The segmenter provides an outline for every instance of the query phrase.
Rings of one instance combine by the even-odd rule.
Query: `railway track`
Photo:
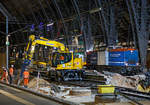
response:
[[[59,85],[69,86],[82,87],[89,87],[87,88],[97,87],[97,85],[101,85],[101,83],[100,83],[96,82],[98,83],[93,82],[83,81],[68,81],[64,82],[66,81],[62,82],[55,82],[57,81],[53,82],[55,81],[50,81],[50,83],[53,83]]]
[[[41,72],[40,74],[42,79],[44,79],[52,83],[59,84],[70,85],[74,86],[87,87],[94,87],[98,85],[104,85],[106,81],[106,79],[102,76],[97,75],[88,73],[86,73],[83,79],[84,80],[74,81],[76,80],[70,81],[54,81],[56,80],[52,81],[50,78],[50,77],[47,76],[46,72]],[[37,74],[37,72],[33,72],[32,75],[32,76],[37,77],[38,72]]]
[[[93,89],[97,89],[97,86],[100,85],[104,85],[106,81],[104,77],[102,76],[97,75],[88,73],[84,76],[86,77],[81,81],[58,81],[60,82],[56,81],[52,81],[48,79],[50,78],[45,79],[51,83],[53,83],[57,85],[61,85],[72,86],[83,87]],[[142,98],[150,100],[150,94],[148,93],[140,92],[129,88],[121,87],[116,87],[118,86],[115,87],[118,92],[117,94],[119,93],[121,95],[127,96],[131,97],[131,96],[139,98]]]
[[[92,89],[95,88],[93,89],[97,88],[98,85],[102,85],[105,84],[104,78],[97,76],[96,78],[100,78],[96,80],[97,79],[91,79],[93,78],[89,79],[85,79],[81,81],[63,81],[57,82],[59,81],[53,81],[48,78],[46,78],[44,79],[48,81],[52,84],[55,84],[57,87],[57,85],[61,85],[71,87],[69,86],[88,88]],[[135,97],[142,98],[150,99],[150,94],[145,93],[137,91],[132,89],[121,87],[116,87],[116,89],[120,94],[121,95],[126,97],[127,98],[131,99],[131,101],[135,101],[130,98],[131,96]],[[35,95],[37,95],[43,97],[47,99],[53,100],[62,104],[69,105],[76,105],[78,104],[69,101],[65,101],[62,99],[60,99],[56,97],[48,96],[38,93],[34,91],[32,91],[29,89],[25,89],[21,87],[19,87],[15,85],[10,85],[3,83],[4,84],[8,86],[23,90],[24,91],[31,93]],[[101,78],[101,82],[99,79]],[[93,75],[94,78],[96,77]],[[138,104],[141,105],[143,104]]]
[[[149,99],[150,101],[150,93],[142,92],[138,91],[134,89],[122,87],[117,87],[116,85],[116,90],[117,90],[119,94],[123,94],[128,96],[132,96],[142,98]]]

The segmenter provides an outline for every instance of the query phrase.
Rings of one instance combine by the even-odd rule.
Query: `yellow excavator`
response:
[[[57,80],[65,80],[63,81],[72,80],[82,80],[84,73],[83,67],[85,63],[84,64],[83,59],[78,57],[74,52],[67,50],[69,49],[65,47],[65,45],[59,42],[53,40],[49,40],[45,38],[36,36],[34,35],[30,35],[29,38],[29,42],[27,46],[25,55],[23,65],[22,63],[21,73],[20,77],[22,77],[22,74],[27,66],[28,67],[32,66],[32,64],[36,64],[45,65],[44,67],[48,67],[49,74],[49,78],[55,78]],[[36,46],[39,46],[37,45],[41,45],[48,46],[54,48],[56,48],[55,52],[51,52],[51,56],[52,55],[49,63],[43,62],[38,62],[33,59],[33,54],[34,56]]]

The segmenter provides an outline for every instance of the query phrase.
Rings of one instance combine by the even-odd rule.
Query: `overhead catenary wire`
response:
[[[102,28],[103,35],[105,35],[105,32],[103,26],[104,28],[104,24],[102,18],[101,12],[99,11],[98,13],[101,24],[100,23],[101,27],[101,30]],[[95,4],[98,8],[102,8],[98,6],[97,0],[94,0]],[[106,42],[106,36],[104,36],[104,39],[105,44]],[[99,43],[100,43],[100,42],[99,41]]]
[[[31,17],[33,17],[34,22],[36,22],[38,24],[39,22],[38,23],[35,14],[34,14],[31,6],[31,4],[27,5],[27,8],[30,8],[30,11],[32,13],[32,16]],[[69,18],[63,18],[64,19],[64,22],[68,22],[74,20],[74,16]],[[79,14],[80,15],[80,14],[88,13],[89,11],[86,11]],[[62,19],[59,20],[59,21],[62,21]],[[20,4],[20,7],[22,4]],[[13,34],[14,32],[10,34]],[[45,2],[47,3],[48,1]],[[49,5],[49,3],[47,5]],[[25,19],[25,17],[23,17]],[[56,21],[54,21],[55,23]],[[20,31],[20,29],[18,31]],[[17,32],[17,31],[14,31]],[[19,24],[19,23],[17,22]],[[24,0],[23,0],[24,1]],[[79,2],[79,1],[78,1]],[[50,7],[50,6],[49,6]],[[51,9],[51,8],[50,8]],[[31,23],[30,23],[31,24]],[[26,29],[26,28],[25,28]]]
[[[19,31],[20,35],[23,35],[23,39],[25,42],[25,40],[24,36],[21,31]],[[20,28],[21,28],[23,27],[19,24],[15,24]],[[13,5],[14,5],[14,1],[9,2]],[[16,13],[18,13],[17,9],[14,7]],[[16,23],[19,23],[18,19],[16,19]],[[14,28],[15,29],[13,26],[12,29]],[[21,14],[21,16],[22,16],[22,15]],[[24,18],[24,17],[23,16],[23,18]],[[9,33],[9,35],[10,35],[10,34]],[[16,37],[16,39],[17,39],[17,38]]]
[[[19,10],[20,15],[24,18],[25,22],[27,22],[28,24],[27,25],[33,24],[33,22],[29,24],[27,19],[25,15],[21,13]],[[23,5],[22,2],[19,2],[20,5],[20,8]],[[27,43],[28,39],[26,37],[25,40]],[[29,37],[29,35],[27,34],[27,37]],[[24,28],[26,28],[26,26]],[[23,32],[23,31],[22,32]],[[23,33],[24,34],[24,33]]]
[[[41,2],[41,0],[38,0],[39,3],[43,12],[43,13],[45,16],[48,22],[49,20],[49,18]]]
[[[68,46],[68,41],[69,41],[68,37],[68,33],[66,27],[63,16],[57,3],[56,0],[52,0],[53,3],[57,11],[60,16],[61,20],[62,19],[64,34],[65,32],[65,39]]]
[[[86,42],[85,29],[83,20],[80,15],[80,11],[78,6],[77,3],[79,4],[79,1],[77,0],[72,0],[73,2],[72,3],[74,6],[74,8],[78,16],[79,20],[79,26],[80,24],[79,28],[80,26],[80,30],[83,35],[84,41],[83,39],[84,45],[84,51],[85,53],[87,48],[86,47]],[[86,53],[85,54],[86,56]]]
[[[27,22],[27,20],[24,14],[19,11],[18,10],[15,6],[14,8],[17,13],[19,13],[19,16],[20,14],[23,19],[23,21]],[[15,4],[14,0],[11,0],[11,2],[14,6]],[[20,6],[21,8],[22,2],[19,1],[18,3],[20,4],[19,8]]]
[[[31,15],[32,13],[33,19],[35,24],[38,24],[39,23],[32,9],[31,4],[27,5],[27,7],[30,11]],[[23,0],[23,1],[24,1],[25,0]]]
[[[12,38],[15,38],[16,41],[14,42],[19,43],[18,41],[19,41],[15,32],[14,36],[11,36],[13,37],[9,39],[12,40],[10,39],[14,40]],[[11,26],[9,27],[13,29],[13,27],[11,24],[8,26]],[[10,43],[10,45],[11,45],[11,44]]]
[[[46,5],[48,6],[48,10],[51,11],[48,13],[51,13],[49,17],[50,17],[54,24],[54,18],[57,18],[56,15],[53,10],[51,6],[49,1],[47,0],[45,0]],[[54,31],[50,31],[51,35],[51,38],[54,39],[55,35],[54,36]]]
[[[56,16],[53,10],[50,5],[50,1],[49,3],[48,0],[45,0],[46,3],[50,12],[53,13],[51,14],[55,16],[56,19]]]

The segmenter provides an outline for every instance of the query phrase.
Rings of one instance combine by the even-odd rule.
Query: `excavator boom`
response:
[[[50,40],[47,39],[42,37],[38,37],[34,35],[30,35],[29,40],[29,42],[26,49],[26,52],[23,64],[21,69],[21,73],[20,77],[22,77],[22,75],[26,67],[30,65],[33,58],[33,55],[35,52],[36,45],[40,45],[49,46],[55,48],[53,47],[57,48],[57,53],[56,51],[52,57],[53,58],[52,60],[52,64],[51,66],[55,68],[54,73],[55,71],[55,76],[58,76],[60,78],[65,78],[64,80],[68,80],[66,78],[71,77],[76,78],[81,77],[82,73],[83,75],[83,70],[81,70],[83,67],[82,58],[76,57],[75,57],[73,52],[69,51],[68,48],[66,48],[64,44],[61,43],[56,41]],[[62,56],[63,58],[63,59],[61,58]]]
[[[29,38],[29,42],[27,46],[25,55],[23,64],[21,70],[22,68],[21,73],[21,75],[20,75],[22,78],[22,73],[23,73],[27,65],[28,66],[30,64],[33,57],[33,53],[34,55],[36,45],[43,45],[57,48],[57,51],[60,52],[69,52],[68,48],[66,48],[64,44],[61,43],[56,41],[50,40],[47,39],[42,37],[38,37],[34,35],[30,35]]]

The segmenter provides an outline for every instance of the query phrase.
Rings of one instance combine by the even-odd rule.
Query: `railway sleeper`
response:
[[[84,70],[57,70],[53,71],[49,71],[51,72],[49,74],[51,75],[49,75],[51,79],[54,79],[56,81],[66,81],[79,80],[83,80],[84,74]]]

